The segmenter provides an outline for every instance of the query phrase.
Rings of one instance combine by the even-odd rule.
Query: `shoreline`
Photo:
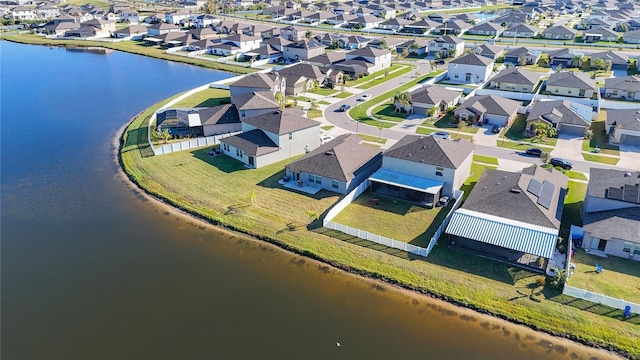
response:
[[[118,129],[113,141],[114,149],[114,157],[119,175],[133,188],[137,190],[145,197],[153,201],[155,205],[165,207],[179,216],[205,224],[218,231],[244,237],[262,243],[266,243],[283,251],[312,260],[320,264],[328,265],[335,270],[343,272],[350,276],[354,276],[361,280],[384,284],[398,291],[405,291],[414,296],[425,296],[432,300],[444,302],[458,309],[468,311],[519,326],[523,326],[532,331],[606,352],[612,355],[623,358],[633,358],[631,354],[612,345],[608,345],[583,340],[572,334],[551,331],[529,323],[501,314],[492,312],[484,308],[454,299],[446,295],[422,288],[407,284],[380,274],[355,268],[330,259],[326,259],[310,252],[298,249],[274,238],[260,234],[253,234],[231,225],[212,220],[161,197],[150,192],[139,184],[124,168],[121,155],[127,130],[137,118],[143,114],[147,109],[143,109],[126,123]]]

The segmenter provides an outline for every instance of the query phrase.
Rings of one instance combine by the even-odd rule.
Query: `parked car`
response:
[[[363,94],[359,99],[358,97],[358,101],[365,101],[369,100],[372,96],[371,94]]]
[[[524,152],[528,155],[530,155],[540,157],[547,152],[539,148],[529,148]]]
[[[551,158],[549,162],[552,166],[557,167],[559,167],[565,170],[569,170],[572,169],[573,165],[572,163],[564,159],[558,158]]]
[[[497,134],[501,131],[503,127],[499,125],[494,125],[491,130],[493,134],[494,133]]]
[[[448,140],[452,137],[451,136],[449,133],[442,131],[438,131],[440,132],[435,132],[431,134],[432,137],[436,137]]]
[[[343,104],[339,109],[340,112],[343,112],[348,111],[351,107],[351,106],[347,104]]]
[[[334,139],[333,138],[333,137],[329,135],[325,134],[324,134],[320,136],[321,144],[322,145],[323,145],[328,142]]]
[[[438,65],[443,65],[445,64],[445,60],[441,59],[437,59],[439,60],[435,60],[435,64]]]
[[[447,196],[442,196],[439,200],[437,204],[439,206],[446,207],[448,204],[450,200],[451,199]]]

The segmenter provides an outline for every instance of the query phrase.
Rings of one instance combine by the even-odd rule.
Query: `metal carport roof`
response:
[[[437,194],[444,184],[444,182],[429,179],[384,169],[380,169],[371,175],[369,179],[372,181],[414,190],[431,194]]]

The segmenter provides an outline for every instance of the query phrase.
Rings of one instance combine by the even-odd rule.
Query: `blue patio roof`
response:
[[[380,169],[371,175],[369,179],[372,181],[414,190],[432,194],[437,194],[444,184],[444,182],[429,179],[384,169]]]
[[[530,224],[464,209],[458,209],[454,213],[445,232],[449,234],[494,245],[501,247],[539,256],[546,258],[551,258],[554,252],[558,235],[558,230]]]

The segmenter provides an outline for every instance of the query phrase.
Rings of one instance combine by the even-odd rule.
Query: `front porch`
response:
[[[317,185],[312,183],[304,182],[300,180],[297,181],[291,180],[280,179],[278,182],[279,184],[288,189],[298,191],[309,194],[313,195],[319,192],[322,189]]]

